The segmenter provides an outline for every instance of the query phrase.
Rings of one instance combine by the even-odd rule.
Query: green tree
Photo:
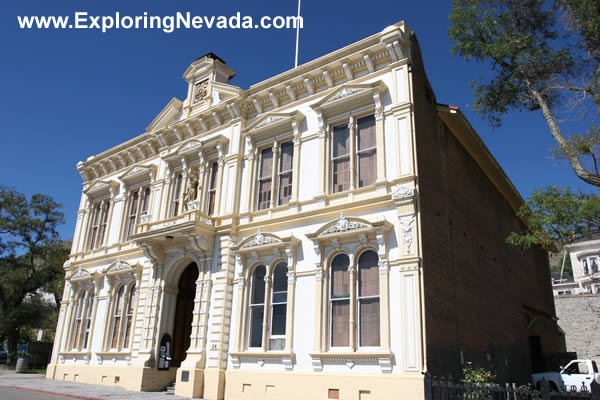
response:
[[[537,189],[532,193],[531,197],[521,208],[518,214],[525,223],[525,230],[521,232],[514,232],[509,235],[507,242],[527,249],[533,245],[540,245],[549,251],[555,252],[565,244],[600,232],[600,196],[581,192],[575,193],[568,188],[562,189],[555,186],[551,186],[544,189]]]
[[[58,210],[62,207],[47,195],[34,194],[29,200],[22,194],[11,188],[0,186],[0,332],[7,339],[9,358],[9,363],[14,363],[18,338],[20,329],[27,327],[37,320],[43,319],[44,311],[40,304],[40,290],[47,289],[59,279],[64,273],[62,266],[68,254],[68,249],[59,240],[56,229],[64,220],[64,214]]]
[[[595,109],[600,101],[600,1],[590,0],[453,0],[453,11],[449,16],[451,26],[448,31],[449,37],[455,41],[452,51],[468,60],[489,64],[492,75],[486,79],[480,78],[472,83],[475,98],[472,106],[494,126],[499,126],[504,115],[511,110],[541,111],[552,136],[558,145],[557,153],[566,158],[579,178],[596,187],[600,187],[600,173],[598,163],[600,152],[600,135],[596,126],[591,121],[588,131],[567,133],[561,125],[561,119],[567,117],[571,119],[582,111]]]

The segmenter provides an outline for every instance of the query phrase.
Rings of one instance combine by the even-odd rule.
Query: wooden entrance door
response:
[[[178,286],[178,291],[175,315],[173,331],[173,349],[171,366],[179,367],[181,363],[186,357],[190,343],[190,339],[193,317],[194,301],[196,289],[196,281],[198,277],[198,270],[196,264],[192,262],[184,271],[180,278]]]

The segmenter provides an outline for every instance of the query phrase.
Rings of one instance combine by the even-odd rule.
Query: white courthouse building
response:
[[[362,40],[243,90],[229,83],[235,72],[211,52],[193,62],[182,76],[190,84],[184,100],[173,98],[142,134],[76,165],[84,180],[71,256],[65,265],[66,281],[48,378],[121,386],[134,390],[160,390],[174,381],[176,395],[214,399],[422,399],[424,372],[457,376],[463,362],[470,360],[488,363],[508,379],[526,379],[535,349],[530,348],[531,337],[536,337],[542,353],[559,347],[546,254],[540,248],[525,252],[505,246],[504,238],[521,224],[515,213],[523,200],[458,108],[437,103],[426,77],[415,35],[403,22]]]

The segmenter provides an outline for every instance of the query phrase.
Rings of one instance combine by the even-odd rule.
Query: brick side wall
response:
[[[525,252],[507,245],[504,240],[511,231],[519,229],[520,221],[504,198],[465,149],[438,117],[433,95],[425,96],[428,86],[422,65],[416,58],[413,64],[413,91],[415,107],[416,140],[420,207],[422,228],[424,288],[426,318],[427,365],[432,374],[459,376],[462,350],[463,359],[497,371],[499,380],[506,381],[526,382],[531,369],[528,335],[540,335],[543,352],[560,350],[560,338],[554,323],[550,320],[525,312],[524,305],[529,307],[539,314],[554,315],[547,254],[539,248]]]
[[[559,325],[566,334],[566,340],[567,350],[577,353],[578,358],[589,358],[594,359],[600,362],[600,295],[594,294],[581,294],[583,295],[560,296],[554,298]]]

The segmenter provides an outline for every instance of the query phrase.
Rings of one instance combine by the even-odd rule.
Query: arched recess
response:
[[[190,345],[190,339],[191,335],[196,292],[196,281],[199,275],[197,264],[192,262],[183,271],[179,279],[178,286],[177,299],[175,309],[175,314],[172,331],[173,331],[172,342],[172,366],[179,367],[181,363],[186,357],[186,353]]]

